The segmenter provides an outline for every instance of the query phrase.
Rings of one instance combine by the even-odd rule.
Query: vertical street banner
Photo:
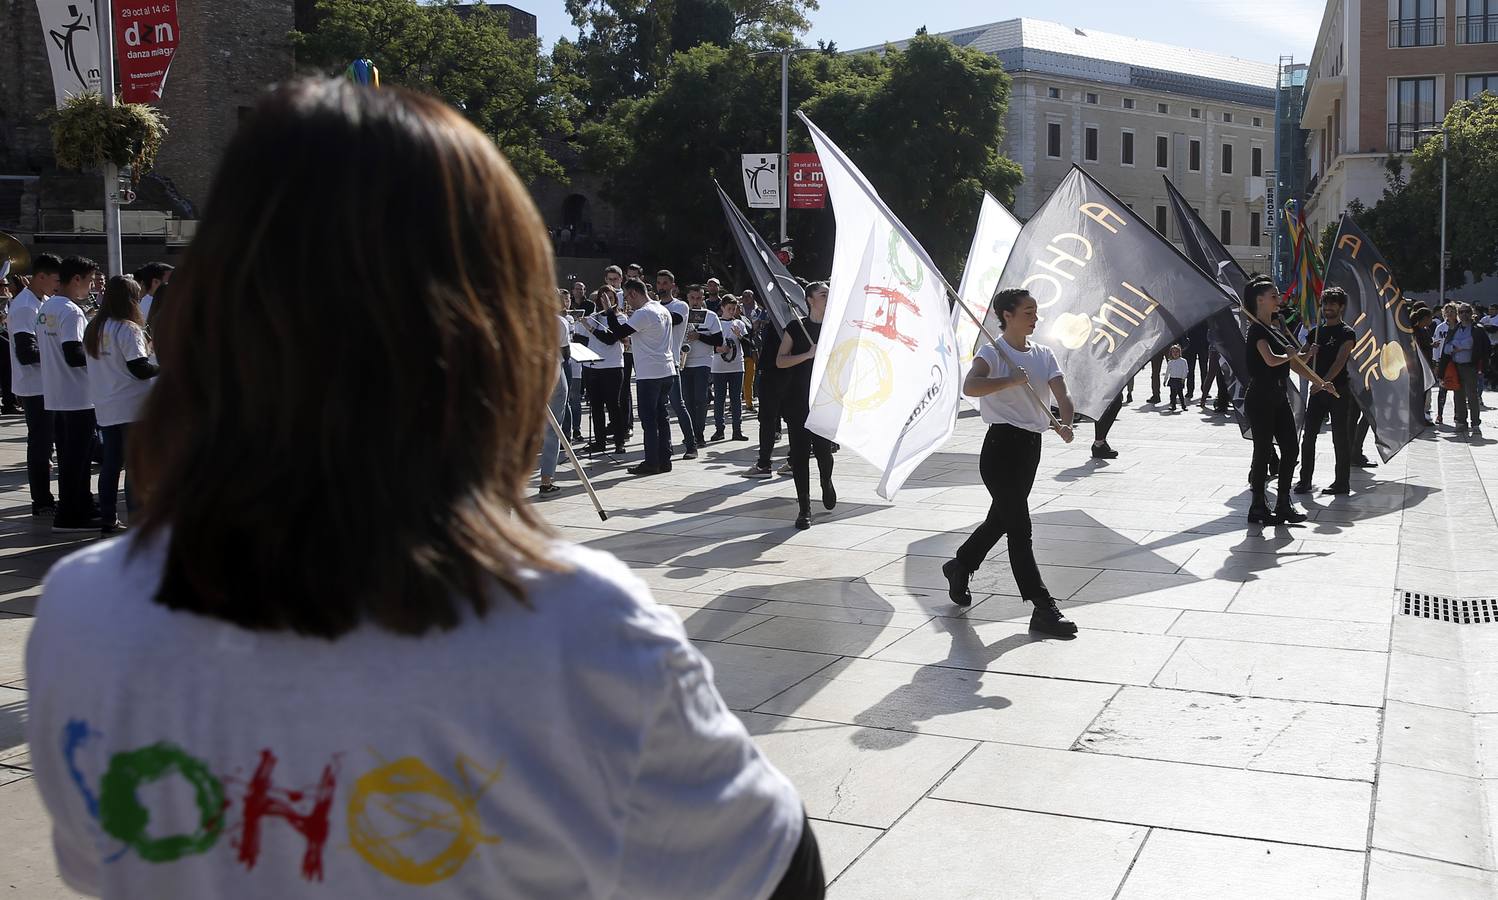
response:
[[[1001,204],[986,191],[958,293],[966,307],[980,320],[987,319],[995,289],[1021,230],[1021,223]],[[965,377],[981,343],[987,340],[978,324],[961,305],[956,305],[952,314],[959,355],[959,380]],[[977,401],[964,395],[962,399],[976,410]]]
[[[1075,167],[1022,229],[998,287],[1025,289],[1036,299],[1041,319],[1034,338],[1054,351],[1077,409],[1093,419],[1099,418],[1132,377],[1180,335],[1217,312],[1234,305],[1216,283],[1121,201],[1079,167]],[[996,335],[1000,325],[991,311],[986,322]]]
[[[1326,270],[1326,287],[1337,286],[1346,291],[1348,299],[1345,318],[1357,336],[1348,363],[1349,386],[1361,408],[1370,416],[1380,457],[1387,462],[1424,429],[1424,396],[1434,379],[1424,355],[1419,350],[1408,315],[1408,306],[1387,262],[1350,216],[1344,214]]]
[[[822,163],[837,222],[835,246],[828,303],[813,366],[808,429],[853,450],[884,473],[876,492],[890,500],[917,466],[948,439],[955,428],[960,389],[959,364],[945,282],[929,256],[840,149],[803,114],[797,113],[811,134]]]
[[[780,209],[780,158],[778,154],[743,154],[741,165],[747,203],[750,208]]]
[[[116,55],[119,63],[122,103],[159,103],[169,70],[177,48],[179,32],[177,0],[114,0]]]
[[[789,324],[807,313],[804,288],[788,271],[771,248],[752,227],[716,181],[715,186],[723,209],[726,222],[758,296],[778,329],[784,333]]]
[[[47,53],[53,81],[56,106],[61,109],[69,97],[88,92],[100,92],[101,86],[100,39],[96,29],[93,0],[36,0],[42,29],[41,37]]]
[[[815,153],[790,153],[789,158],[789,188],[788,209],[824,209],[826,204],[826,184],[820,161]]]

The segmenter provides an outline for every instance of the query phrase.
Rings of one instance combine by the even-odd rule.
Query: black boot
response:
[[[799,501],[799,514],[795,521],[795,527],[799,530],[806,530],[811,527],[810,516],[810,500]]]
[[[1273,515],[1279,522],[1289,524],[1298,524],[1306,521],[1309,516],[1293,508],[1288,497],[1279,501]]]
[[[821,478],[822,500],[825,509],[830,510],[835,509],[837,502],[837,494],[830,475],[823,475]]]
[[[1029,630],[1065,637],[1075,635],[1078,630],[1077,625],[1063,615],[1052,598],[1046,597],[1033,600],[1034,609],[1029,624]]]
[[[1266,497],[1262,494],[1255,492],[1247,516],[1249,524],[1261,524],[1274,525],[1278,524],[1278,519],[1269,510]]]
[[[943,564],[942,571],[949,584],[949,596],[954,604],[964,607],[971,606],[972,598],[969,587],[969,580],[970,574],[957,559],[953,559]]]

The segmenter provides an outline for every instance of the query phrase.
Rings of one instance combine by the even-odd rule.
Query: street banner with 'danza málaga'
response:
[[[951,436],[954,431],[960,390],[957,351],[944,280],[926,252],[886,206],[861,173],[834,144],[801,113],[821,159],[837,222],[835,249],[827,308],[813,368],[808,429],[853,450],[884,472],[876,492],[889,500],[919,464]]]
[[[960,356],[959,379],[970,369],[980,343],[987,340],[973,316],[983,319],[987,317],[994,292],[1021,229],[1019,221],[991,195],[985,191],[979,218],[958,293],[967,307],[954,306],[952,316]],[[975,409],[979,407],[976,399],[963,395],[962,399]]]
[[[1424,429],[1424,396],[1434,379],[1424,354],[1420,352],[1409,319],[1408,306],[1386,260],[1350,216],[1344,214],[1325,276],[1325,287],[1339,286],[1348,293],[1345,319],[1357,336],[1347,364],[1350,388],[1359,405],[1371,418],[1380,457],[1387,462]]]
[[[1024,288],[1038,301],[1040,320],[1034,340],[1053,349],[1078,411],[1098,419],[1137,371],[1182,334],[1215,313],[1234,304],[1210,278],[1086,172],[1074,167],[1022,230],[999,285],[1000,289]],[[998,334],[998,324],[990,312],[989,329]]]

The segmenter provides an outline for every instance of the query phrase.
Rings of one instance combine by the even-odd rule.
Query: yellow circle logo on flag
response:
[[[1396,342],[1391,342],[1384,345],[1380,354],[1380,369],[1385,379],[1391,381],[1397,380],[1403,376],[1406,370],[1406,363],[1404,349]]]
[[[854,338],[842,342],[835,347],[828,360],[824,383],[833,399],[843,407],[845,416],[875,410],[883,406],[891,397],[894,385],[893,365],[888,355],[876,345]]]
[[[1092,333],[1092,325],[1090,319],[1085,315],[1074,313],[1062,313],[1056,318],[1049,331],[1065,348],[1072,350],[1077,350],[1084,346]]]

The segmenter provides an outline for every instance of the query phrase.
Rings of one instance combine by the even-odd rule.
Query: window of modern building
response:
[[[1049,87],[1047,90],[1048,99],[1060,99],[1061,95],[1060,89],[1055,87]]]
[[[1252,127],[1258,128],[1263,127],[1263,121],[1262,117],[1252,117]]]
[[[1498,73],[1475,75],[1466,76],[1463,97],[1468,100],[1476,99],[1483,92],[1488,91],[1498,95]],[[1495,12],[1495,19],[1498,19],[1498,12]],[[1495,8],[1498,8],[1498,3],[1495,3]]]
[[[1457,18],[1457,42],[1461,44],[1488,43],[1498,42],[1498,0],[1457,0],[1458,13],[1466,12]]]
[[[1397,85],[1396,121],[1390,125],[1389,150],[1397,152],[1409,152],[1421,141],[1420,131],[1437,127],[1441,123],[1435,107],[1435,78],[1416,78],[1412,79],[1399,79]]]
[[[1095,126],[1086,126],[1084,136],[1084,161],[1097,162],[1099,157],[1099,129]]]
[[[1194,119],[1201,119],[1201,108],[1190,108],[1190,117]]]
[[[1251,176],[1256,177],[1263,177],[1263,168],[1262,164],[1263,156],[1263,148],[1255,146],[1251,150]]]
[[[1159,169],[1167,169],[1169,165],[1169,136],[1161,135],[1157,136],[1156,155],[1156,167]]]
[[[1135,109],[1135,102],[1134,98],[1122,98],[1122,109],[1132,110]]]
[[[1221,170],[1223,174],[1232,174],[1234,161],[1233,158],[1233,145],[1224,143],[1222,146],[1222,155]]]
[[[1085,96],[1085,103],[1093,105],[1097,105],[1099,101],[1098,94],[1089,92]]]
[[[1047,158],[1058,159],[1061,157],[1062,126],[1060,122],[1049,122],[1047,125]]]
[[[1189,143],[1188,169],[1192,172],[1201,172],[1201,140],[1192,138]]]
[[[1390,20],[1389,46],[1397,48],[1438,46],[1444,44],[1445,20],[1439,13],[1445,4],[1438,4],[1436,0],[1396,0],[1397,6],[1393,11],[1397,17]]]
[[[1257,212],[1250,212],[1250,245],[1256,247],[1261,246],[1262,240],[1262,220],[1261,213]]]
[[[1231,214],[1230,210],[1225,209],[1221,211],[1221,224],[1220,237],[1221,241],[1224,246],[1231,246],[1233,242],[1232,239]]]
[[[1157,103],[1157,113],[1162,114],[1168,115],[1170,111],[1168,103]]]
[[[1156,205],[1155,210],[1155,228],[1161,235],[1165,235],[1167,230],[1168,216],[1168,212],[1166,206],[1160,205]]]
[[[1121,150],[1120,161],[1121,165],[1131,167],[1135,165],[1135,133],[1131,130],[1123,130],[1121,134]]]

